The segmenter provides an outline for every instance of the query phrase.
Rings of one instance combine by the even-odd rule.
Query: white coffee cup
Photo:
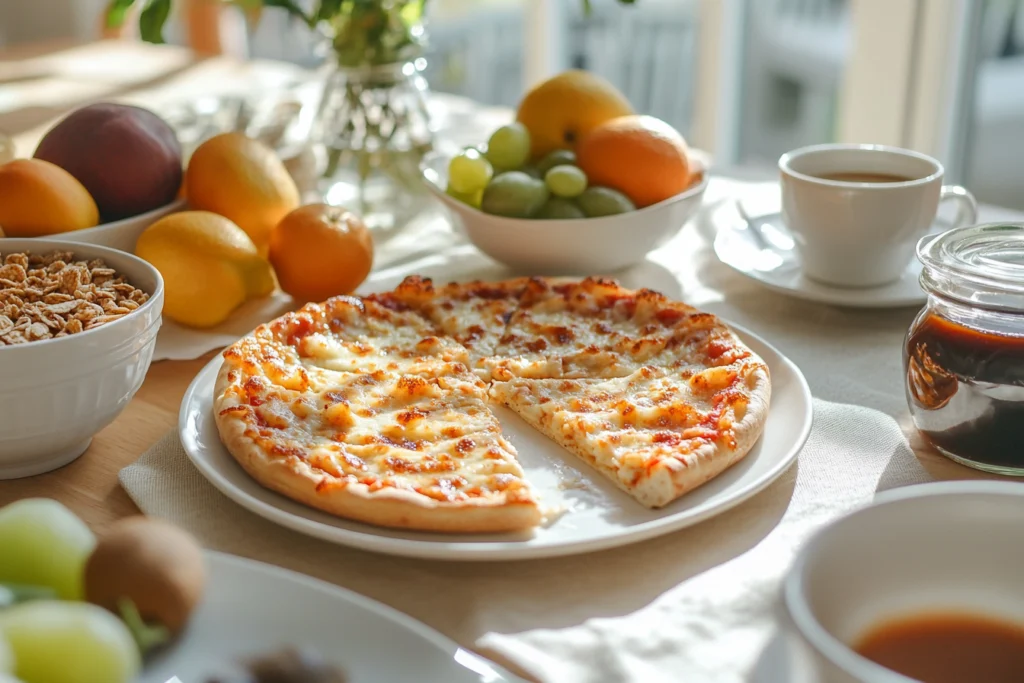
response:
[[[1021,571],[1024,561],[1024,485],[1015,482],[967,481],[934,483],[908,487],[880,494],[873,505],[856,511],[823,529],[805,545],[783,582],[780,600],[783,646],[790,674],[787,683],[914,683],[911,679],[862,657],[850,647],[867,632],[892,619],[941,612],[982,615],[1019,624],[1024,623],[1024,592],[1021,588]]]
[[[973,195],[963,187],[941,185],[945,170],[938,161],[924,154],[896,147],[856,144],[824,144],[801,148],[784,154],[780,159],[783,219],[792,234],[805,276],[833,285],[853,287],[877,286],[898,280],[911,261],[917,241],[931,229],[941,199],[952,199],[960,204],[955,227],[976,223],[977,206]],[[862,182],[827,178],[838,174],[881,175],[907,179],[897,182]]]

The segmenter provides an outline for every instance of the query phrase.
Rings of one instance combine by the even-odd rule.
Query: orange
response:
[[[267,145],[238,133],[231,132],[215,136],[202,143],[191,156],[185,176],[185,192],[191,208],[209,211],[225,216],[244,230],[263,254],[266,250],[271,230],[288,212],[299,206],[299,191],[280,158]]]
[[[581,142],[576,151],[578,165],[586,174],[591,186],[606,186],[618,190],[628,196],[638,208],[665,200],[685,190],[692,182],[687,146],[683,138],[673,127],[661,120],[650,116],[626,116],[611,120],[592,130]]]
[[[276,272],[281,288],[298,301],[321,301],[333,296],[351,293],[363,282],[371,270],[373,258],[373,241],[369,230],[357,215],[343,208],[322,204],[311,204],[292,211],[274,228],[270,237],[269,258]]]
[[[8,237],[33,237],[73,231],[98,225],[99,217],[97,206],[89,193],[83,185],[65,170],[49,162],[37,159],[17,159],[0,165],[0,227]]]
[[[531,157],[537,159],[556,149],[574,149],[579,141],[594,128],[610,119],[633,113],[627,98],[609,82],[597,75],[582,70],[571,70],[562,73],[536,86],[525,95],[519,106],[516,119],[529,129],[531,140]]]

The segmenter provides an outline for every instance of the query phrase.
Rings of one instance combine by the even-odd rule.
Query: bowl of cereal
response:
[[[162,278],[156,269],[136,256],[104,246],[41,238],[0,240],[0,374],[5,379],[0,386],[0,480],[41,474],[69,463],[87,450],[93,436],[116,418],[141,386],[151,361],[160,324],[164,295]]]

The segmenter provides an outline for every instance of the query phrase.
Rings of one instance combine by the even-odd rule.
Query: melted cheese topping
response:
[[[444,334],[463,346],[468,351],[468,363],[484,380],[489,379],[488,359],[493,356],[509,320],[519,305],[519,301],[530,281],[524,278],[500,282],[485,282],[453,283],[435,289],[430,282],[416,276],[410,276],[392,293],[377,295],[382,301],[386,300],[419,312],[430,321]]]
[[[519,309],[512,318],[491,362],[491,374],[497,379],[506,381],[515,377],[551,378],[624,377],[647,365],[672,366],[680,370],[697,370],[708,365],[733,362],[749,355],[714,315],[701,312],[648,290],[632,292],[607,281],[588,279],[577,283],[552,287],[545,292],[532,292],[532,303]],[[729,348],[715,349],[711,341]]]

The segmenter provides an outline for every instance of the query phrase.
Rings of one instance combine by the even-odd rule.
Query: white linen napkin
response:
[[[872,409],[815,401],[815,425],[795,469],[785,481],[743,507],[743,521],[732,525],[714,522],[692,529],[692,556],[682,561],[688,564],[705,565],[703,556],[730,548],[740,551],[737,556],[662,593],[634,612],[609,618],[592,618],[577,626],[510,633],[488,633],[477,642],[482,650],[499,654],[498,660],[513,661],[538,680],[562,683],[608,683],[632,681],[648,683],[706,682],[730,683],[748,680],[756,660],[774,631],[774,610],[778,586],[799,545],[816,529],[845,512],[870,501],[877,490],[932,480],[914,457],[894,420]],[[652,569],[638,564],[637,573],[646,574]],[[625,581],[621,590],[630,590]]]

